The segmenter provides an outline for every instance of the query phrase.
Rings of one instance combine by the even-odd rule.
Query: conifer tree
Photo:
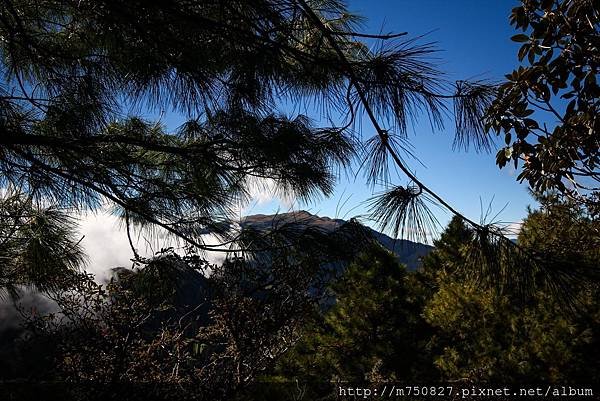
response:
[[[332,294],[335,299],[334,305],[316,315],[303,331],[303,337],[290,353],[283,358],[275,372],[275,378],[306,383],[349,382],[364,382],[379,383],[384,381],[431,380],[435,375],[424,345],[428,340],[427,326],[420,316],[420,305],[412,288],[413,284],[404,266],[399,264],[395,256],[379,246],[373,246],[366,251],[361,253],[332,287]],[[315,384],[309,389],[317,394],[331,391],[331,385],[324,385],[321,389]]]
[[[305,200],[332,193],[337,173],[358,160],[370,183],[385,182],[393,188],[374,206],[374,216],[383,221],[393,214],[393,234],[422,236],[433,223],[428,203],[437,203],[460,214],[439,195],[416,178],[403,158],[411,120],[421,113],[429,115],[433,129],[442,126],[444,111],[452,106],[456,113],[457,143],[489,146],[489,138],[483,131],[481,116],[493,93],[493,86],[472,82],[448,82],[430,59],[434,46],[404,37],[406,33],[374,35],[360,31],[360,18],[350,13],[342,1],[177,1],[173,2],[109,1],[7,0],[0,5],[0,51],[3,80],[0,86],[0,166],[2,187],[22,194],[39,209],[50,206],[92,210],[106,203],[130,225],[149,230],[161,229],[200,251],[255,251],[229,230],[234,207],[248,197],[249,187],[257,178],[274,180],[277,190]],[[282,103],[319,105],[330,124],[315,124],[303,114],[283,115]],[[156,116],[162,109],[179,116],[184,122],[179,128],[165,127]],[[362,115],[372,122],[374,135],[361,135],[352,129]],[[394,163],[411,183],[401,187],[389,173]],[[204,244],[201,236],[208,231],[223,237],[219,245]]]
[[[573,281],[587,280],[597,271],[556,270],[557,264],[532,248],[526,252],[504,235],[503,228],[489,222],[477,222],[461,213],[417,176],[409,163],[410,122],[420,114],[428,115],[433,130],[443,125],[445,112],[452,108],[456,129],[455,146],[489,149],[493,140],[485,128],[498,128],[498,119],[503,121],[500,97],[489,110],[493,97],[507,92],[485,82],[449,82],[431,59],[435,46],[405,37],[405,33],[373,35],[361,31],[360,18],[350,13],[343,1],[332,0],[145,2],[106,1],[8,0],[0,4],[0,60],[3,77],[0,87],[0,185],[5,193],[16,194],[39,215],[52,208],[87,211],[108,204],[128,228],[169,234],[197,252],[214,251],[247,255],[262,251],[257,238],[232,229],[233,210],[247,199],[256,180],[273,180],[277,191],[307,201],[332,194],[338,174],[357,164],[373,186],[382,184],[385,189],[371,199],[371,217],[394,236],[425,241],[439,228],[430,206],[437,205],[460,217],[473,233],[467,260],[482,285],[519,289],[522,295],[532,290],[534,281],[553,291],[567,291]],[[71,255],[70,262],[56,268],[80,266],[84,259],[72,234],[67,241],[47,242],[45,249]],[[51,277],[38,262],[45,256],[30,248],[27,277]],[[18,226],[30,221],[16,218],[7,211],[9,222],[3,222],[2,233],[10,244]],[[317,124],[306,117],[310,108],[301,105],[319,105],[326,123]],[[184,122],[177,128],[164,126],[159,115],[165,110]],[[354,130],[362,116],[370,122],[373,131]],[[221,239],[217,245],[205,244],[202,237],[209,232]],[[54,231],[74,227],[72,223],[55,219]],[[283,104],[295,104],[302,111],[282,113]],[[12,255],[18,247],[0,249],[0,255]],[[592,151],[585,162],[593,170],[595,157]],[[527,28],[526,17],[513,19]]]
[[[567,300],[559,293],[536,290],[525,300],[493,287],[482,287],[470,270],[474,268],[467,261],[472,232],[456,218],[450,224],[437,243],[436,249],[425,258],[420,281],[428,290],[423,311],[424,317],[433,329],[430,352],[430,357],[444,380],[514,382],[596,382],[598,373],[598,363],[593,361],[597,346],[598,315],[597,284],[588,282],[583,286],[570,287],[571,298]],[[518,244],[526,249],[537,249],[565,269],[597,269],[600,262],[596,237],[588,234],[597,224],[571,202],[562,202],[558,196],[538,196],[543,208],[536,210],[530,210],[518,237]],[[578,302],[576,314],[563,304],[574,299]]]

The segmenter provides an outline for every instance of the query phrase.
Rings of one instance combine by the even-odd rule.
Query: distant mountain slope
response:
[[[332,219],[328,217],[322,217],[314,215],[306,211],[299,211],[295,212],[285,213],[274,215],[267,215],[259,214],[244,217],[240,223],[242,229],[248,227],[258,231],[266,231],[272,228],[275,222],[289,222],[300,223],[319,228],[325,231],[332,231],[347,223],[347,221],[340,219]],[[420,258],[428,254],[434,248],[431,246],[402,239],[394,239],[378,231],[369,228],[375,239],[379,242],[386,248],[395,254],[400,262],[406,265],[409,270],[414,270],[420,266]]]

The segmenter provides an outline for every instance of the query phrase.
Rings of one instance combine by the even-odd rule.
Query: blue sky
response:
[[[517,65],[516,53],[519,45],[509,39],[515,32],[508,22],[508,17],[515,2],[463,0],[458,1],[426,0],[413,1],[397,0],[378,1],[354,0],[349,2],[350,10],[367,18],[366,30],[372,33],[387,32],[408,32],[411,37],[425,34],[424,42],[437,42],[440,69],[447,73],[451,80],[474,78],[500,80]],[[478,221],[492,200],[492,215],[504,208],[497,220],[509,222],[519,222],[526,214],[526,206],[533,203],[525,185],[516,182],[514,168],[498,169],[495,164],[495,151],[489,154],[479,154],[474,151],[452,151],[453,131],[453,122],[449,119],[445,130],[433,132],[428,123],[416,124],[410,135],[410,140],[414,146],[414,152],[424,167],[417,162],[409,163],[419,178],[467,216]],[[305,209],[320,215],[347,217],[363,214],[367,211],[364,203],[373,193],[366,185],[361,175],[356,177],[341,177],[333,197],[306,204],[295,204],[294,208]],[[251,205],[245,212],[249,214],[288,210],[287,206],[276,201]],[[443,211],[436,211],[439,220],[444,226],[451,216]],[[375,131],[365,123],[363,133],[369,136]],[[396,178],[396,183],[405,184],[405,178]]]
[[[364,31],[371,33],[408,32],[408,38],[425,35],[421,42],[435,42],[439,51],[435,56],[439,69],[447,74],[447,80],[476,79],[501,80],[518,65],[516,54],[520,45],[509,40],[516,33],[508,22],[509,13],[517,1],[444,0],[351,0],[348,5],[351,11],[366,18]],[[428,122],[417,123],[408,135],[418,161],[409,161],[409,165],[419,179],[468,217],[478,222],[491,204],[492,217],[501,211],[495,220],[510,223],[521,221],[526,215],[526,207],[534,202],[528,193],[526,185],[515,182],[516,172],[510,165],[500,171],[495,164],[495,151],[481,154],[471,150],[452,151],[453,121],[448,119],[445,129],[433,132]],[[313,200],[307,204],[282,201],[265,192],[255,191],[255,200],[241,210],[243,214],[267,214],[302,209],[324,216],[346,218],[366,215],[367,206],[364,202],[381,189],[367,187],[363,175],[341,176],[332,197]],[[161,121],[173,129],[181,123],[181,119],[167,113]],[[452,218],[450,214],[440,209],[432,209],[443,227]],[[374,131],[365,118],[362,128],[364,137],[372,136]],[[401,176],[393,176],[393,184],[407,184],[407,179]],[[298,110],[287,105],[281,111],[288,114]],[[308,114],[319,121],[321,116]]]

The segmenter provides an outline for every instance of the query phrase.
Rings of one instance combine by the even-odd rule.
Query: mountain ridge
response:
[[[282,222],[287,223],[300,223],[305,224],[310,227],[315,227],[327,232],[333,231],[348,223],[346,220],[315,215],[305,210],[291,212],[274,214],[269,215],[263,214],[250,215],[243,217],[240,221],[241,228],[251,228],[260,231],[266,231],[273,228],[277,224]],[[409,270],[416,270],[421,264],[420,259],[434,249],[432,246],[404,239],[395,239],[370,227],[366,227],[377,241],[396,256],[399,262],[405,264]]]

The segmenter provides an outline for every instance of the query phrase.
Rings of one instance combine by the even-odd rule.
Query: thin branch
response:
[[[351,84],[355,87],[362,104],[373,126],[388,150],[390,154],[401,171],[424,191],[428,193],[451,212],[470,224],[474,227],[481,229],[484,228],[455,209],[440,196],[423,184],[403,163],[387,139],[388,134],[380,125],[367,99],[366,93],[361,85],[360,80],[354,72],[348,60],[329,30],[304,0],[298,0],[307,17],[315,24],[328,40],[340,59]]]
[[[136,260],[137,261],[142,262],[143,260],[139,255],[136,248],[134,246],[132,239],[130,229],[129,212],[126,208],[125,211],[125,219],[126,231],[128,239],[129,244],[132,251]]]
[[[334,31],[330,31],[332,34],[340,36],[348,36],[365,38],[369,38],[386,40],[400,37],[404,36],[408,34],[408,32],[404,32],[393,34],[370,34],[355,32]]]

